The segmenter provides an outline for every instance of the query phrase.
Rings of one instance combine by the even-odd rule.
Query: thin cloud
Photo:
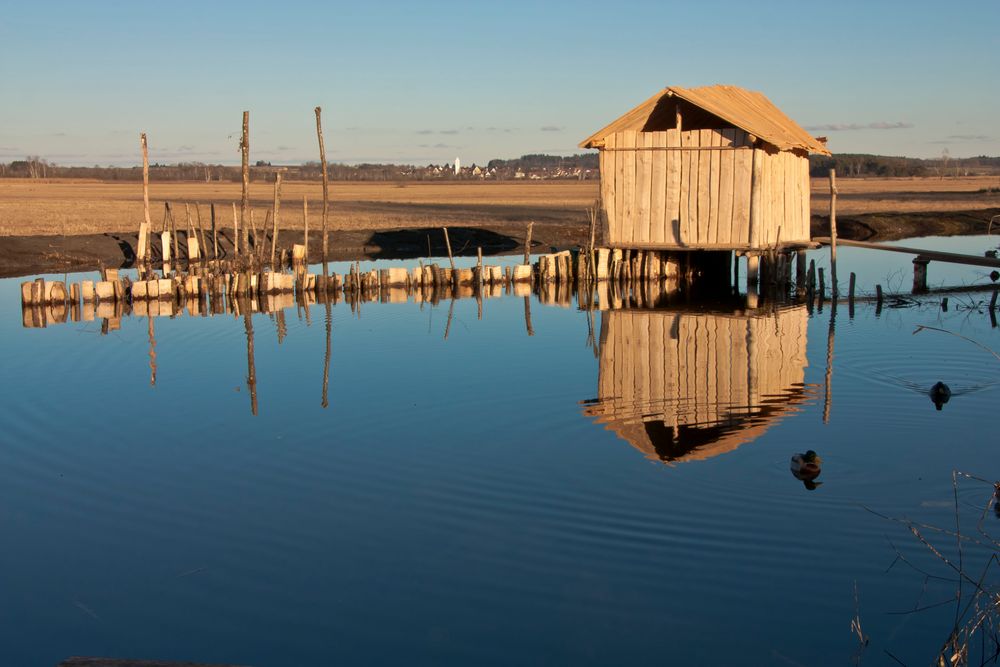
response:
[[[416,131],[416,134],[421,135],[429,135],[434,133],[434,131],[429,129],[422,129],[424,130],[420,130]]]
[[[888,122],[886,121],[879,121],[865,124],[861,123],[836,123],[808,126],[804,129],[811,131],[841,131],[864,130],[882,130],[905,129],[913,128],[915,125],[909,122],[901,121]]]
[[[977,135],[962,134],[958,135],[950,135],[948,139],[959,141],[967,141],[984,142],[993,140],[993,137],[985,135]]]
[[[563,129],[563,127],[551,125],[541,126],[540,131],[545,132],[561,132]]]
[[[454,135],[458,134],[459,131],[455,129],[449,129],[447,130],[442,130],[441,129],[440,134],[447,135]]]

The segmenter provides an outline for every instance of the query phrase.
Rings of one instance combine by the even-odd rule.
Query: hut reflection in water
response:
[[[585,413],[652,459],[669,463],[707,459],[728,452],[758,437],[813,396],[812,390],[804,384],[808,316],[804,306],[747,311],[697,312],[631,309],[601,311],[598,389],[596,399],[583,402]]]

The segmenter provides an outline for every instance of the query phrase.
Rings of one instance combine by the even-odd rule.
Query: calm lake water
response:
[[[252,316],[255,398],[248,388],[247,322],[235,315],[154,317],[152,358],[149,317],[124,317],[120,328],[102,336],[100,320],[23,328],[18,280],[0,281],[0,376],[8,383],[0,409],[0,591],[0,665],[51,666],[74,654],[274,666],[320,664],[752,664],[849,664],[859,645],[849,626],[857,611],[871,642],[861,662],[929,664],[951,629],[952,604],[915,614],[895,614],[948,599],[955,588],[896,562],[892,544],[916,564],[944,577],[948,571],[904,528],[864,509],[944,527],[954,526],[952,469],[1000,479],[995,452],[1000,361],[970,342],[916,326],[942,327],[1000,351],[1000,333],[974,304],[989,293],[953,297],[947,313],[933,300],[900,309],[859,304],[852,320],[844,302],[836,312],[830,367],[831,310],[789,305],[747,313],[741,300],[595,312],[529,301],[533,335],[528,336],[523,297],[485,299],[480,320],[474,299],[439,303],[365,303],[356,314],[344,303]],[[862,292],[902,270],[901,287],[910,286],[910,257],[844,248],[840,254],[841,282],[854,269]],[[814,490],[789,472],[790,456],[812,449],[823,458]],[[986,270],[931,263],[931,284],[981,281]],[[992,488],[965,480],[958,489],[961,510],[978,516]],[[996,242],[969,237],[905,243],[980,254]],[[939,412],[926,393],[940,379],[954,394]],[[969,544],[963,558],[976,573],[989,552]],[[945,553],[954,554],[954,538],[930,532]],[[328,324],[330,349],[327,397],[323,396]],[[1000,521],[990,509],[985,528],[1000,530]]]

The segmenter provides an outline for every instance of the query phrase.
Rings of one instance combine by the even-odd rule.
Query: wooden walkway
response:
[[[1000,268],[1000,258],[985,257],[947,252],[876,243],[838,239],[837,246],[848,246],[916,255],[916,259],[920,260],[953,263],[996,268]],[[830,237],[817,237],[812,240],[830,246]]]

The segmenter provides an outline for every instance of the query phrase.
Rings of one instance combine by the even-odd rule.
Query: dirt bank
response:
[[[43,273],[58,273],[96,269],[102,266],[127,268],[133,265],[136,234],[105,233],[68,236],[0,236],[0,277],[14,277]],[[1000,207],[980,211],[905,213],[842,216],[838,218],[838,233],[841,238],[868,241],[887,241],[920,236],[985,234],[991,217],[1000,214]],[[330,233],[331,261],[411,258],[447,255],[440,226],[390,230],[337,230]],[[475,256],[477,246],[487,255],[520,254],[523,250],[525,222],[519,220],[512,222],[495,222],[481,226],[448,226],[454,253],[459,256]],[[585,246],[588,238],[588,227],[578,221],[548,221],[534,223],[533,252]],[[828,236],[829,220],[824,216],[812,216],[812,236]],[[303,241],[300,230],[279,233],[279,246],[286,248]],[[317,231],[310,234],[310,262],[320,261],[321,237]],[[221,256],[232,256],[231,230],[224,230],[219,237]],[[184,232],[179,232],[181,247],[185,244]]]

